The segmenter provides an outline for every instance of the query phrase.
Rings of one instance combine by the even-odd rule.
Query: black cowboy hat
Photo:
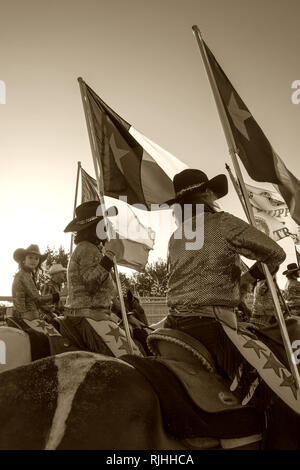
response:
[[[100,221],[104,217],[102,216],[96,215],[97,210],[100,204],[100,201],[89,201],[81,204],[75,209],[75,213],[76,217],[68,224],[64,230],[64,232],[78,232]]]
[[[41,254],[38,245],[32,244],[27,248],[25,250],[24,248],[20,248],[16,249],[13,255],[14,260],[19,263],[25,259],[26,255],[30,254],[34,254],[39,256],[40,258],[40,263],[41,263],[47,258],[47,254]]]
[[[179,173],[174,176],[173,180],[173,184],[175,193],[175,197],[165,202],[165,204],[173,204],[179,201],[184,195],[199,192],[203,192],[207,189],[210,189],[214,192],[218,199],[226,195],[228,191],[228,184],[226,175],[220,174],[209,180],[206,174],[200,170],[196,169],[186,169]]]
[[[285,275],[298,271],[300,271],[300,267],[295,263],[292,263],[287,265],[287,270],[286,270],[281,274]]]

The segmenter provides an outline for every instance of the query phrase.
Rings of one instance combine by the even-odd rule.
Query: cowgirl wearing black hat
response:
[[[279,245],[259,230],[240,219],[228,213],[219,211],[215,201],[228,193],[226,175],[219,175],[209,180],[206,174],[199,170],[189,169],[175,175],[173,182],[176,198],[166,202],[172,205],[178,228],[170,238],[168,262],[169,268],[169,281],[167,297],[169,314],[164,326],[181,330],[193,336],[204,344],[212,355],[218,368],[232,378],[241,359],[237,351],[225,333],[221,325],[222,322],[235,329],[237,325],[235,310],[240,302],[241,267],[240,260],[241,255],[267,264],[273,274],[285,258],[285,253]],[[187,248],[191,241],[186,235],[185,229],[188,225],[192,226],[194,232],[204,231],[203,247]],[[257,262],[245,276],[244,280],[251,281],[265,277]],[[198,204],[203,204],[204,214],[197,215]],[[192,211],[187,213],[187,204]]]
[[[287,278],[287,282],[285,286],[285,297],[290,308],[292,314],[300,317],[300,282],[297,280],[300,276],[300,270],[299,266],[295,263],[287,264],[287,269],[283,273]]]

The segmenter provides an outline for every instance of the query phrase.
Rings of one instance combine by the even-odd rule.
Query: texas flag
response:
[[[175,174],[187,168],[186,165],[135,129],[106,104],[101,99],[90,87],[86,85],[86,95],[90,105],[91,115],[96,136],[103,174],[104,186],[104,195],[116,198],[126,195],[128,204],[141,204],[141,209],[150,210],[152,204],[160,204],[174,197],[172,179]]]
[[[117,259],[117,264],[123,266],[139,271],[143,270],[147,263],[150,251],[154,248],[155,238],[155,232],[149,227],[145,227],[141,222],[131,207],[125,202],[105,197],[106,206],[113,204],[112,208],[108,213],[109,221],[112,233],[117,233],[122,246],[122,250]],[[97,185],[97,181],[92,177],[81,167],[81,202],[83,203],[92,200],[99,200]],[[112,216],[115,211],[116,216]],[[111,218],[109,215],[111,212]],[[117,211],[114,210],[116,207]]]
[[[205,45],[206,53],[225,109],[238,151],[238,154],[251,178],[256,181],[273,183],[284,199],[289,209],[292,218],[300,225],[300,182],[286,167],[281,159],[274,150],[260,127],[257,123],[249,110],[236,91],[206,44]]]

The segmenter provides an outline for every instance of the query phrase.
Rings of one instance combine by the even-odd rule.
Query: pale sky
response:
[[[226,142],[191,26],[197,24],[218,61],[289,170],[300,178],[299,142],[300,106],[291,103],[292,82],[300,79],[299,45],[300,41],[300,0],[117,0],[56,0],[49,2],[45,0],[0,0],[0,80],[4,81],[7,89],[6,104],[0,104],[0,149],[1,163],[0,214],[2,225],[0,256],[0,295],[10,295],[13,275],[18,268],[12,257],[14,249],[37,243],[43,251],[47,245],[69,247],[70,235],[63,233],[63,228],[72,219],[77,161],[81,161],[84,169],[94,177],[94,171],[77,78],[81,76],[105,102],[138,130],[191,167],[205,171],[210,178],[225,171],[225,162],[230,163]],[[235,215],[244,217],[239,203],[231,186],[229,194],[221,200],[222,207]],[[150,258],[165,257],[169,234],[167,229],[160,235],[155,249]]]

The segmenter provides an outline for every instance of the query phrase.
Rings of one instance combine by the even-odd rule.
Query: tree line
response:
[[[168,279],[167,264],[165,260],[159,259],[157,261],[147,264],[145,268],[140,272],[135,272],[131,275],[120,272],[120,278],[123,292],[126,293],[128,289],[142,297],[161,297],[166,296]],[[69,253],[65,251],[64,247],[60,246],[58,249],[47,246],[46,251],[47,257],[44,263],[45,268],[39,277],[39,284],[42,285],[48,280],[49,276],[47,272],[50,267],[55,263],[60,263],[62,266],[67,267],[69,258]]]

